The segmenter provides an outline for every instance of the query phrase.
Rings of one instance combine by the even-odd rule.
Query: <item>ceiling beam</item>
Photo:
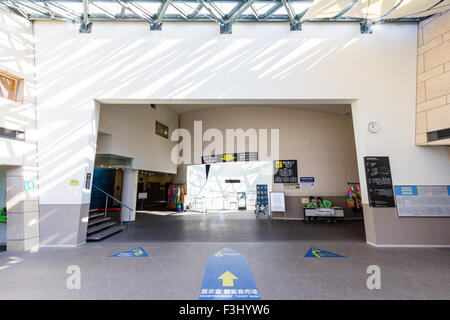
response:
[[[190,20],[188,18],[188,14],[183,10],[176,4],[175,3],[171,3],[171,6],[179,12],[182,17],[186,20]]]
[[[354,0],[349,4],[335,16],[332,18],[336,19],[341,17],[342,16],[352,8],[358,1],[359,0]]]
[[[232,32],[232,24],[236,22],[236,20],[257,0],[244,0],[239,4],[230,12],[230,16],[226,19],[224,24],[221,28],[221,33],[224,34],[231,34]]]
[[[123,7],[123,9],[124,9],[128,10],[136,15],[146,21],[151,25],[154,21],[151,17],[147,16],[142,12],[140,13],[136,10],[134,9],[125,2],[123,2],[120,0],[113,0],[117,3]],[[123,19],[124,19],[126,15],[125,11],[123,11],[123,16],[122,14]]]
[[[195,19],[200,12],[202,10],[203,6],[202,4],[198,4],[196,8],[195,8],[193,13],[190,15],[189,16],[190,19]]]
[[[89,0],[83,0],[83,9],[82,18],[81,20],[79,32],[82,33],[90,33],[92,29],[92,24],[89,20]]]
[[[210,6],[209,5],[209,4],[207,5],[206,1],[202,0],[197,0],[199,4],[201,4],[211,15],[215,21],[222,25],[226,22],[224,20],[223,18],[219,12],[214,12]]]
[[[26,12],[15,4],[9,1],[5,1],[1,3],[4,7],[8,8],[8,10],[14,13],[22,16],[26,19],[29,19],[29,16],[27,12]]]
[[[280,2],[276,2],[272,7],[265,12],[264,13],[264,14],[260,16],[261,20],[265,21],[275,12],[284,5]]]
[[[115,14],[102,6],[96,2],[91,2],[90,4],[95,7],[101,10],[107,15],[113,19],[117,18],[116,17],[116,14]]]
[[[162,29],[162,22],[168,8],[171,2],[171,0],[164,0],[166,1],[162,2],[160,6],[156,15],[156,19],[151,25],[150,29],[152,30],[156,30],[161,31]]]
[[[288,0],[281,0],[281,1],[287,12],[290,20],[290,29],[293,31],[298,31],[302,30],[302,26],[300,20],[296,18],[295,12],[294,11]]]

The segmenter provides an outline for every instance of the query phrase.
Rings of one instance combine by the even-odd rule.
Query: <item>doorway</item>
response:
[[[255,212],[256,204],[257,185],[266,185],[269,193],[272,189],[272,163],[268,161],[250,161],[248,162],[231,162],[217,163],[205,165],[192,165],[187,167],[187,175],[188,205],[191,209],[203,212],[213,213],[224,212]]]
[[[137,209],[142,212],[148,213],[155,212],[160,212],[171,211],[168,207],[168,199],[169,189],[172,183],[172,175],[167,173],[155,172],[152,171],[140,170],[138,178]]]

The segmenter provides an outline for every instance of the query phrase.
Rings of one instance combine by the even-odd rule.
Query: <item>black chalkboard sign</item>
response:
[[[279,161],[274,161],[274,183],[298,183],[298,179],[297,160],[277,160]]]
[[[370,207],[395,207],[395,203],[392,182],[389,160],[389,157],[378,157],[373,156],[369,157],[364,157],[365,171],[368,191],[369,203]]]

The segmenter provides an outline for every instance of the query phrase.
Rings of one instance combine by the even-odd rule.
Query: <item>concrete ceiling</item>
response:
[[[351,112],[351,104],[268,104],[263,105],[245,104],[245,106],[257,106],[272,107],[295,108],[300,109],[311,110],[321,112],[331,113],[341,115],[345,115]],[[192,104],[171,104],[167,105],[175,111],[180,114],[196,110],[221,107],[231,107],[229,108],[237,107],[237,105],[223,104],[202,104],[198,105]],[[162,104],[157,106],[163,106]]]
[[[125,106],[140,105],[149,105],[153,104],[160,107],[166,106],[180,114],[192,111],[211,108],[226,107],[258,106],[292,108],[310,110],[341,115],[345,115],[351,113],[351,103],[355,100],[343,99],[315,100],[316,99],[306,100],[269,100],[265,99],[251,100],[241,100],[227,99],[221,100],[217,99],[207,100],[180,100],[176,99],[168,100],[154,100],[132,99],[104,99],[100,100],[96,100],[103,106],[112,105],[121,105]]]

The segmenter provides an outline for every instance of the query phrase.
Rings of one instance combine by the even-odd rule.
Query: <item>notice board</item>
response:
[[[274,183],[298,183],[298,179],[297,160],[279,160],[274,162]]]
[[[389,159],[389,157],[380,157],[372,156],[370,157],[364,157],[364,161],[368,193],[370,207],[395,207],[395,202],[392,181]]]
[[[419,186],[411,185],[406,186],[396,186],[394,187],[397,212],[399,217],[450,217],[450,186],[442,185],[423,185]]]

